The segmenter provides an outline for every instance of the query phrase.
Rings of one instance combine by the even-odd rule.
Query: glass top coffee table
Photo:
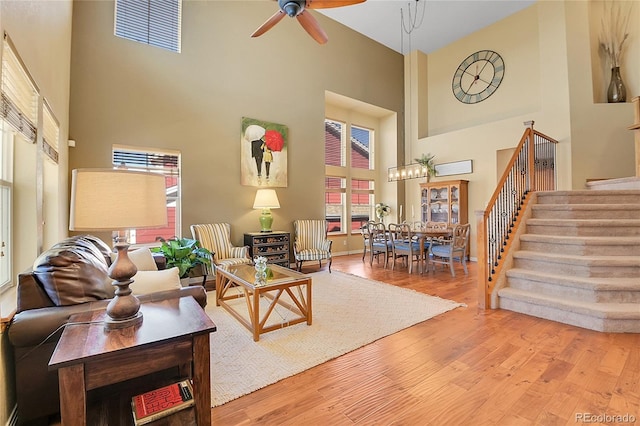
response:
[[[256,282],[254,265],[244,265],[229,266],[226,271],[219,267],[216,272],[216,305],[223,308],[253,333],[253,341],[258,341],[261,334],[306,321],[307,325],[312,325],[312,280],[310,276],[273,264],[269,264],[266,282],[260,283]]]

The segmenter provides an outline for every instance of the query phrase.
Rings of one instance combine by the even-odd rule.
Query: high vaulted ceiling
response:
[[[315,10],[400,53],[408,53],[414,50],[419,50],[427,54],[480,29],[496,22],[535,3],[535,0],[368,0],[364,3],[344,7]],[[408,34],[413,24],[416,28]],[[404,25],[401,21],[401,14],[404,18]],[[332,34],[328,34],[330,43]]]

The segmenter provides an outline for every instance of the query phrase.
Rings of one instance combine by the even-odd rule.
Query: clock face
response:
[[[486,99],[496,91],[504,77],[505,67],[503,59],[498,53],[488,50],[481,50],[470,55],[463,61],[457,69],[453,77],[452,86],[453,93],[458,100],[464,103],[469,104],[477,103]]]

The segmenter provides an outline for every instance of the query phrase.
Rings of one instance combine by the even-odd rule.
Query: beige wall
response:
[[[274,229],[292,231],[292,221],[297,218],[324,218],[324,126],[326,90],[392,111],[402,111],[403,65],[402,56],[316,13],[330,40],[326,45],[319,45],[306,34],[295,20],[286,18],[262,37],[252,39],[248,35],[274,12],[273,2],[217,2],[187,1],[183,2],[182,53],[178,54],[112,36],[113,2],[76,1],[74,5],[71,104],[71,136],[78,144],[70,152],[71,168],[109,166],[112,143],[175,149],[182,151],[183,189],[183,235],[190,235],[189,224],[206,222],[231,222],[232,240],[240,245],[243,232],[258,230],[259,211],[251,210],[256,188],[240,185],[240,122],[244,116],[284,124],[289,127],[288,188],[276,188],[282,208],[274,210]],[[387,143],[397,144],[394,134]]]
[[[472,223],[471,256],[475,257],[475,227],[473,211],[484,208],[496,185],[496,152],[516,146],[524,130],[523,121],[535,120],[535,129],[558,140],[557,155],[558,189],[583,189],[587,178],[598,177],[625,177],[634,175],[633,135],[626,129],[633,121],[632,104],[608,104],[593,94],[592,49],[597,49],[589,35],[592,29],[589,13],[589,2],[544,1],[428,55],[427,66],[420,69],[418,73],[428,75],[428,94],[414,86],[414,91],[428,97],[426,111],[421,100],[419,115],[428,117],[428,136],[413,142],[407,149],[407,161],[428,152],[436,155],[436,163],[473,159],[473,173],[439,178],[435,180],[469,179],[469,216]],[[485,101],[472,105],[465,105],[456,100],[451,91],[452,76],[459,64],[471,53],[488,48],[500,53],[505,62],[505,76],[498,90]],[[406,182],[406,205],[419,205],[419,180]],[[630,44],[627,62],[629,69],[640,69],[640,55],[636,44]],[[626,81],[630,99],[640,93],[640,83],[636,78]],[[634,14],[631,28],[638,28],[640,8],[635,7]]]
[[[0,31],[8,34],[43,97],[47,100],[60,125],[60,141],[66,141],[68,132],[68,114],[72,5],[70,0],[44,1],[4,1],[0,2]],[[48,181],[44,182],[36,172],[37,160],[36,147],[17,140],[19,144],[16,154],[14,169],[23,176],[24,187],[14,187],[14,207],[18,204],[24,204],[22,210],[14,213],[15,222],[12,231],[15,244],[12,253],[14,275],[30,266],[44,241],[59,239],[67,234],[67,167],[68,159],[66,143],[62,142],[59,151],[61,164],[57,169],[49,167],[47,171]],[[13,363],[5,333],[0,331],[0,424],[6,424],[15,403],[13,384]],[[0,302],[2,317],[7,315],[15,308],[15,300],[5,300],[16,296],[13,290],[2,295]],[[37,191],[62,194],[55,202],[39,208]]]

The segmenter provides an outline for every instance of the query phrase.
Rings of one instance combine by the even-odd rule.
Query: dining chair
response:
[[[412,273],[413,260],[420,262],[420,246],[418,241],[413,238],[410,225],[406,223],[399,224],[389,224],[388,227],[389,234],[392,250],[392,257],[393,259],[392,270],[395,269],[396,259],[399,257],[403,257],[407,259],[409,273]]]
[[[369,236],[370,265],[372,266],[374,256],[379,263],[379,256],[384,254],[384,268],[386,268],[388,264],[388,259],[392,252],[391,243],[384,223],[374,221],[367,223]]]
[[[439,240],[438,244],[431,244],[429,250],[428,263],[449,265],[451,275],[455,277],[454,262],[456,259],[462,264],[465,274],[468,274],[466,263],[466,254],[470,233],[470,224],[456,224],[453,228],[451,237],[448,239]]]
[[[363,250],[362,261],[364,262],[366,255],[368,247],[369,249],[370,243],[370,225],[376,222],[374,221],[368,221],[368,222],[361,226],[360,229],[361,233],[363,237]]]
[[[449,229],[449,223],[445,222],[430,221],[425,223],[425,230],[445,230]],[[425,242],[425,249],[428,250],[429,246],[436,244],[440,244],[438,243],[446,237],[438,236],[440,237],[432,237],[428,238]]]

